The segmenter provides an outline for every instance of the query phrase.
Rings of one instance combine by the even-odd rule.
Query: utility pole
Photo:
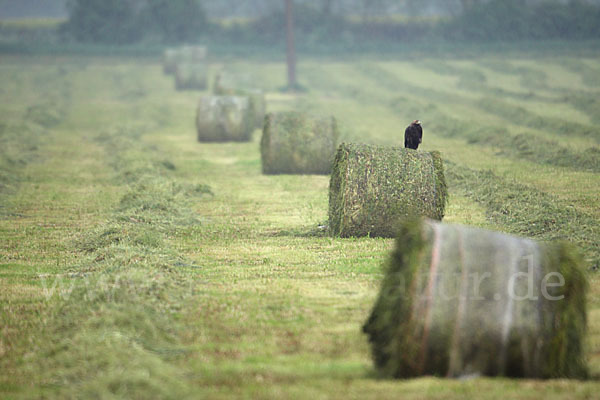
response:
[[[294,31],[293,6],[293,0],[286,0],[286,16],[287,38],[287,62],[288,84],[288,91],[295,91],[297,87],[296,78],[296,63]]]

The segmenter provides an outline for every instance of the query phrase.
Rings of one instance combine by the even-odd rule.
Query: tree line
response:
[[[330,43],[338,46],[352,46],[360,42],[410,42],[426,40],[449,40],[484,41],[536,39],[587,39],[600,37],[600,0],[294,0],[294,20],[297,40],[300,46],[308,47]],[[242,2],[235,0],[67,0],[68,20],[61,29],[64,37],[79,41],[121,44],[144,42],[173,43],[204,41],[226,43],[264,45],[283,44],[285,28],[285,2],[281,0],[250,0]],[[224,23],[207,15],[219,17],[246,16]]]

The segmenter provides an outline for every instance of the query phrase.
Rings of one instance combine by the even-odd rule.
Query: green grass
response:
[[[0,398],[223,397],[444,398],[593,398],[600,387],[600,277],[591,272],[588,357],[592,377],[589,381],[482,379],[455,382],[431,377],[402,381],[376,380],[366,338],[360,330],[378,293],[382,265],[393,245],[393,239],[342,239],[329,237],[321,227],[327,220],[329,177],[312,175],[261,175],[258,130],[248,143],[197,143],[193,121],[199,93],[174,91],[172,79],[162,74],[160,62],[145,59],[23,56],[0,60],[0,239]],[[562,237],[579,244],[591,265],[598,265],[599,180],[595,136],[571,131],[564,127],[585,127],[596,133],[600,111],[580,101],[599,95],[593,74],[600,66],[599,58],[588,58],[569,65],[562,54],[538,58],[488,55],[462,61],[429,59],[424,62],[355,60],[346,62],[311,59],[300,62],[297,73],[307,93],[296,95],[277,91],[285,85],[285,65],[229,58],[210,64],[209,77],[224,67],[231,74],[246,74],[266,93],[268,111],[301,110],[336,115],[342,140],[401,145],[405,126],[417,117],[425,122],[423,150],[443,153],[450,197],[445,220],[547,239]],[[527,146],[511,147],[519,137]]]

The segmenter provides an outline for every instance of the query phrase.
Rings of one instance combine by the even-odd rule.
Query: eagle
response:
[[[414,149],[416,150],[422,141],[422,136],[423,132],[420,120],[414,120],[406,129],[404,139],[405,140],[404,144],[406,148]]]

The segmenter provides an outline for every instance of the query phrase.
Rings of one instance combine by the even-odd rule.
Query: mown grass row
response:
[[[36,98],[30,99],[22,111],[24,115],[13,115],[17,113],[7,111],[0,122],[0,192],[15,188],[20,179],[21,172],[27,164],[36,159],[39,155],[38,150],[42,145],[49,130],[54,128],[64,120],[68,112],[70,97],[70,86],[64,76],[58,70],[50,74],[49,79],[59,80],[58,91],[43,85],[37,85],[37,82],[30,82],[31,85],[41,86]]]
[[[448,116],[435,105],[431,103],[424,105],[416,103],[413,99],[405,98],[396,98],[392,103],[392,107],[401,108],[406,112],[411,112],[417,115],[427,114],[432,121],[429,127],[439,135],[444,137],[465,139],[469,144],[491,146],[500,149],[502,155],[514,158],[525,159],[537,163],[555,166],[575,170],[600,172],[600,148],[593,147],[583,151],[575,151],[563,146],[558,141],[524,133],[512,134],[505,127],[474,124],[467,123],[463,120]]]
[[[591,66],[587,64],[583,60],[574,58],[571,58],[563,60],[562,65],[569,70],[576,73],[580,75],[584,84],[595,88],[600,87],[600,69]]]
[[[600,128],[594,126],[572,121],[566,121],[557,117],[540,116],[523,107],[507,103],[502,98],[513,98],[521,100],[530,100],[534,97],[542,102],[553,103],[566,101],[589,116],[592,121],[596,121],[600,116],[600,111],[594,96],[587,91],[568,90],[568,91],[553,89],[548,83],[548,77],[543,70],[522,66],[514,66],[507,62],[497,61],[491,62],[481,62],[481,66],[503,74],[520,76],[520,84],[531,91],[526,92],[515,92],[504,89],[490,87],[485,76],[479,69],[452,65],[441,62],[425,62],[423,66],[439,74],[459,77],[457,86],[476,92],[481,93],[481,100],[468,102],[470,106],[477,107],[481,110],[527,127],[567,137],[588,137],[600,143]],[[566,61],[562,65],[569,70],[579,74],[583,83],[593,86],[589,81],[595,70],[582,62]],[[540,91],[554,93],[552,98],[542,95]]]
[[[435,99],[445,103],[458,101],[520,123],[540,129],[540,124],[545,126],[551,124],[545,118],[534,116],[523,108],[513,106],[494,98],[486,98],[475,101],[467,100],[429,89],[422,88],[405,82],[393,74],[376,65],[370,64],[357,67],[365,77],[382,86],[392,86],[412,95],[394,98],[389,106],[395,109],[402,109],[404,113],[428,116],[428,120],[432,121],[430,128],[439,135],[449,137],[462,138],[473,144],[492,146],[501,149],[503,155],[521,159],[525,159],[538,163],[552,165],[571,169],[596,172],[600,171],[600,148],[594,147],[584,151],[577,151],[561,145],[558,141],[545,138],[539,135],[529,135],[525,133],[513,134],[504,126],[477,124],[470,123],[458,118],[449,116],[431,101]],[[560,121],[563,136],[575,128],[568,123]],[[416,97],[424,98],[429,101],[416,100]],[[575,134],[588,135],[584,131]],[[590,132],[599,129],[590,127]]]
[[[43,333],[45,345],[28,364],[31,375],[50,393],[65,398],[87,397],[102,398],[116,397],[139,398],[183,398],[191,393],[185,385],[184,373],[171,363],[186,353],[185,347],[181,342],[181,332],[184,328],[177,316],[190,294],[194,279],[189,273],[197,267],[176,252],[169,243],[169,237],[180,227],[200,224],[190,206],[191,201],[210,194],[210,188],[204,185],[184,185],[176,182],[170,172],[176,167],[167,160],[163,160],[148,146],[141,145],[140,130],[116,129],[97,136],[96,141],[104,146],[108,162],[115,170],[114,183],[127,185],[127,189],[105,223],[80,235],[73,244],[74,250],[80,254],[80,263],[69,276],[54,276],[54,282],[44,282],[47,295],[59,297]],[[70,278],[69,283],[55,281]]]
[[[542,240],[567,240],[578,244],[582,250],[593,269],[600,267],[600,243],[596,240],[600,233],[600,226],[596,218],[580,211],[562,204],[554,196],[518,182],[500,177],[488,170],[482,171],[475,170],[462,165],[446,162],[446,176],[450,187],[480,204],[486,208],[486,216],[496,223],[505,227],[509,232]]]

